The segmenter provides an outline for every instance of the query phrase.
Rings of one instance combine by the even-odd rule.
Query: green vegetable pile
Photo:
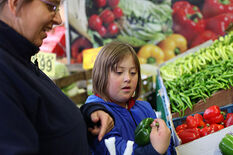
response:
[[[188,108],[192,109],[193,105],[197,103],[200,100],[204,100],[209,97],[217,91],[223,89],[230,89],[233,84],[233,32],[225,36],[226,37],[221,37],[217,40],[209,47],[203,48],[196,52],[180,58],[174,61],[169,63],[161,68],[160,72],[164,82],[171,105],[172,112],[178,112],[181,116],[181,112],[184,112]]]
[[[172,18],[171,13],[172,15],[171,1],[169,0],[165,0],[161,1],[157,0],[120,0],[119,7],[122,8],[122,9],[124,13],[124,17],[120,23],[119,23],[121,35],[116,39],[120,40],[125,41],[132,45],[132,46],[137,47],[144,45],[149,42],[150,43],[157,43],[162,40],[168,35],[172,33]]]

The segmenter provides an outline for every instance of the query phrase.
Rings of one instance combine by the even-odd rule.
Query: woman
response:
[[[34,55],[39,51],[39,47],[46,36],[46,32],[52,29],[53,25],[61,23],[61,18],[58,11],[60,0],[0,0],[0,88],[0,154],[32,154],[55,155],[89,154],[86,129],[85,119],[90,122],[94,123],[94,127],[91,131],[94,135],[99,133],[98,139],[101,140],[104,134],[112,129],[113,125],[113,119],[105,112],[109,112],[104,107],[94,103],[89,106],[85,106],[81,108],[85,115],[83,117],[80,111],[72,101],[62,93],[58,87],[35,65],[30,60],[32,55]],[[95,125],[100,121],[100,126]]]

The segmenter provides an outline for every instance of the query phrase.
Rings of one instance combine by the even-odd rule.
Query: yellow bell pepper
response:
[[[164,54],[161,48],[155,45],[151,44],[147,44],[143,46],[139,49],[137,56],[138,54],[139,60],[140,62],[144,62],[146,61],[148,63],[155,63],[160,64],[164,62]]]
[[[165,61],[170,59],[181,53],[185,52],[187,49],[187,41],[185,37],[179,34],[173,34],[169,36],[165,39],[166,40],[161,41],[158,45],[163,51],[165,55]]]

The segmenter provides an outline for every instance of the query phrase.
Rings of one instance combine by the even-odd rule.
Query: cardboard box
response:
[[[228,133],[233,132],[233,126],[230,126],[221,130],[206,136],[200,138],[188,143],[178,146],[175,148],[177,155],[222,155],[219,149],[219,144],[222,138]]]

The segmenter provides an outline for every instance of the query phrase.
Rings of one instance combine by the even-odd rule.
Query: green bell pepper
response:
[[[136,128],[134,133],[135,135],[135,143],[139,145],[140,146],[142,146],[150,143],[150,136],[151,128],[150,124],[155,120],[152,118],[147,118],[143,120],[142,120]]]
[[[233,135],[229,134],[226,134],[224,138],[223,136],[223,138],[219,144],[219,147],[223,155],[233,155]]]

